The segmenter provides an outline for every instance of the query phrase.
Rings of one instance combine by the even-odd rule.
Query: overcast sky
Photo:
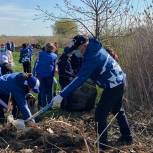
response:
[[[54,7],[57,2],[61,2],[59,3],[61,4],[63,0],[0,0],[0,35],[50,35],[52,34],[52,30],[49,22],[43,22],[40,20],[32,20],[35,18],[35,14],[39,14],[38,13],[35,8],[36,8],[37,5],[39,5],[43,8],[53,11],[54,11]],[[134,1],[134,5],[141,4],[143,0],[132,0]],[[71,0],[76,2],[79,0]],[[152,0],[147,0],[150,1]]]

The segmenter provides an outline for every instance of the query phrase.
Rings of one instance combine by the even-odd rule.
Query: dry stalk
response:
[[[66,125],[72,127],[72,125],[63,121],[60,121],[52,120],[56,123],[61,123]]]
[[[84,139],[85,144],[87,151],[87,153],[90,153],[90,151],[89,147],[87,143],[87,139],[86,141],[85,137],[83,137]]]
[[[117,116],[119,112],[117,113],[116,114],[111,120],[104,130],[102,132],[96,140],[95,143],[96,145],[97,143],[98,142],[100,138],[109,127],[115,119]]]
[[[7,140],[5,140],[1,137],[0,137],[5,144],[7,144],[7,147],[4,149],[6,150],[11,146],[5,141]]]
[[[112,146],[101,143],[99,143],[107,147],[112,149],[117,150],[121,153],[125,153],[126,152],[122,150],[115,147],[112,147]]]

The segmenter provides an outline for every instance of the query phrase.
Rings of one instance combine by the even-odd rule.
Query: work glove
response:
[[[13,116],[14,115],[9,115],[7,118],[7,124],[9,124],[10,123],[18,129],[24,129],[25,127],[24,120],[20,119],[16,119],[16,121]]]
[[[13,124],[14,123],[14,119],[13,115],[8,115],[7,118],[7,123],[9,123]]]
[[[55,96],[52,100],[53,105],[52,108],[60,108],[62,100],[63,100],[63,97],[60,95],[56,95],[58,96]]]

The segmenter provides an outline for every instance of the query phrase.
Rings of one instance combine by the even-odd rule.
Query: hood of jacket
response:
[[[98,56],[98,53],[102,46],[100,42],[94,38],[90,38],[85,52],[84,57],[85,58],[93,58],[94,56]]]

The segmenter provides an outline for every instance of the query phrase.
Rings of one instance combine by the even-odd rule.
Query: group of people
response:
[[[118,56],[111,51],[113,50],[105,49],[99,41],[94,38],[87,38],[81,35],[76,35],[64,49],[64,53],[58,58],[57,53],[56,55],[57,49],[55,44],[47,43],[44,48],[40,51],[35,63],[33,70],[33,76],[28,68],[27,73],[15,73],[4,75],[0,77],[0,121],[4,123],[4,113],[3,108],[7,108],[8,102],[8,97],[11,95],[14,106],[12,112],[15,118],[17,106],[22,115],[23,119],[28,119],[31,115],[27,102],[25,98],[28,93],[32,90],[37,93],[39,92],[38,99],[38,103],[39,109],[45,106],[52,101],[53,105],[61,104],[64,99],[69,96],[78,88],[89,78],[97,85],[101,88],[104,88],[99,102],[96,107],[95,114],[95,120],[97,127],[99,135],[99,141],[101,149],[106,149],[109,144],[107,137],[107,118],[110,112],[115,115],[118,122],[120,128],[121,136],[118,141],[127,144],[132,144],[133,140],[129,125],[123,108],[123,97],[125,85],[126,78],[125,74],[118,63]],[[60,93],[53,97],[52,92],[52,85],[54,80],[54,76],[56,69],[56,65],[58,65],[59,81],[61,88]],[[28,53],[29,57],[27,61],[21,52],[20,60],[25,68],[28,64],[24,64],[25,61],[31,63],[31,59],[32,51],[28,46],[22,45],[23,51]],[[33,125],[35,121],[33,120],[29,122],[29,125]]]

